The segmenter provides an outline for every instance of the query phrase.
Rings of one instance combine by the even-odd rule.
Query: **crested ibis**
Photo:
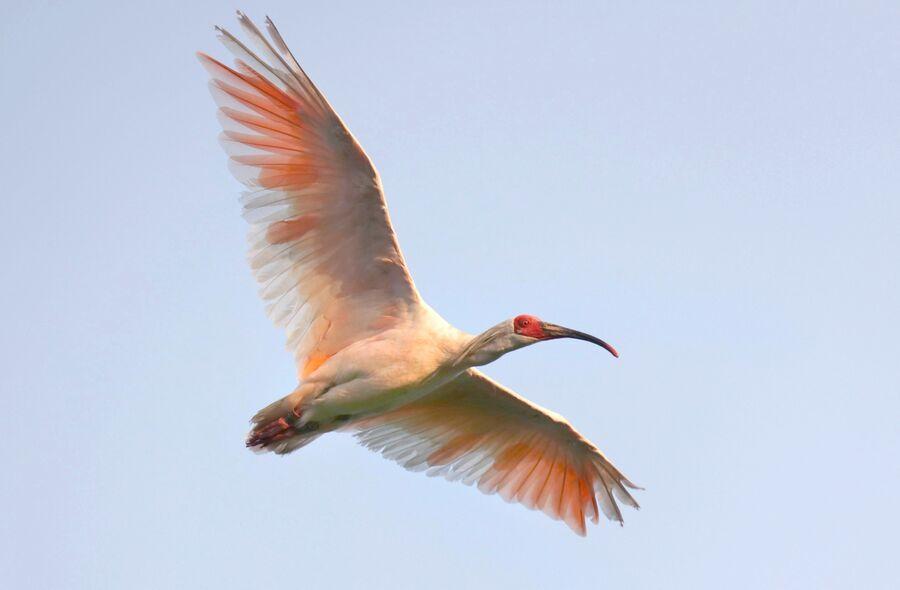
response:
[[[600,512],[613,521],[623,522],[618,502],[639,508],[628,489],[638,489],[602,452],[559,415],[542,408],[492,380],[476,369],[518,348],[561,337],[588,341],[618,357],[616,350],[601,339],[527,315],[507,319],[475,336],[453,327],[422,300],[413,283],[392,228],[378,172],[352,134],[296,60],[272,22],[266,18],[267,37],[240,11],[237,18],[254,49],[217,26],[217,36],[237,59],[232,67],[204,54],[197,55],[210,76],[210,87],[224,131],[220,136],[233,173],[247,188],[241,199],[249,228],[249,261],[271,321],[284,328],[299,374],[295,390],[256,413],[245,444],[257,452],[289,453],[332,431],[354,432],[362,444],[409,469],[458,480],[562,520],[577,533],[584,536],[586,518],[598,523]]]

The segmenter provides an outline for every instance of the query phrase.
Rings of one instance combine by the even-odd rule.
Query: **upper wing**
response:
[[[638,509],[638,505],[626,488],[638,489],[592,444],[578,433],[564,418],[529,402],[475,370],[471,369],[439,389],[419,400],[382,415],[366,419],[353,425],[362,444],[411,470],[428,470],[428,475],[441,475],[450,480],[460,480],[469,485],[476,482],[483,493],[498,493],[506,500],[519,502],[532,509],[538,508],[555,519],[562,519],[578,534],[585,535],[585,516],[598,523],[598,504],[606,516],[621,523],[623,518],[615,499]]]
[[[244,217],[251,223],[249,261],[259,283],[269,318],[287,330],[288,346],[293,350],[301,378],[344,347],[403,318],[420,300],[408,272],[389,219],[378,174],[361,147],[297,63],[270,20],[266,21],[271,42],[240,12],[239,21],[260,52],[258,57],[227,31],[217,28],[220,39],[237,58],[233,69],[204,54],[197,54],[212,78],[210,85],[224,130],[220,140],[230,157],[230,169],[250,190],[243,193]]]

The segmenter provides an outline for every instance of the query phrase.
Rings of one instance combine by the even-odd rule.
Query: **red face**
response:
[[[519,315],[513,320],[515,333],[521,335],[538,339],[546,338],[547,336],[542,327],[543,322],[535,316],[529,315]]]

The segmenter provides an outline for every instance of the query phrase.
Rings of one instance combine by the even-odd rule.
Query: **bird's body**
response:
[[[378,173],[358,143],[296,61],[272,23],[267,19],[268,39],[241,13],[238,20],[260,53],[256,54],[222,28],[219,37],[238,59],[233,69],[201,53],[200,60],[212,76],[211,88],[224,129],[221,139],[234,173],[249,189],[243,196],[244,216],[251,223],[249,260],[271,319],[286,329],[298,370],[298,388],[255,414],[247,445],[256,450],[286,454],[333,430],[353,431],[363,444],[411,469],[459,480],[562,519],[579,534],[585,534],[585,517],[597,521],[600,510],[611,519],[622,521],[616,500],[638,507],[626,488],[636,487],[562,417],[537,406],[497,384],[475,369],[509,352],[543,340],[567,337],[591,341],[618,356],[613,348],[598,338],[523,315],[500,323],[475,336],[454,328],[422,300],[413,284],[392,229]]]
[[[386,411],[422,397],[461,373],[467,366],[453,364],[472,337],[453,327],[429,308],[424,306],[415,310],[411,317],[391,328],[350,345],[327,360],[304,380],[303,386],[316,385],[317,397],[309,403],[308,418],[326,424],[335,416],[348,416],[355,419]]]

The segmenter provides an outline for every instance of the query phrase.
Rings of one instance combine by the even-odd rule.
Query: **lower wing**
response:
[[[617,501],[639,509],[627,488],[640,489],[631,482],[591,443],[582,436],[562,417],[533,404],[475,370],[471,369],[424,398],[379,416],[368,418],[351,426],[362,444],[409,469],[477,485],[483,493],[497,493],[507,501],[520,503],[531,509],[538,509],[555,519],[561,519],[579,535],[586,535],[585,518],[598,522],[598,510],[610,519],[622,523],[622,516]]]

